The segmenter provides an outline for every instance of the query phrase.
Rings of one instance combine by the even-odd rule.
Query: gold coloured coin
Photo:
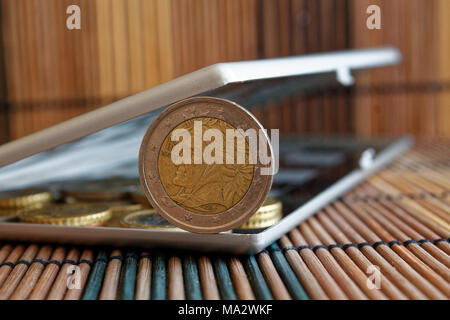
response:
[[[0,208],[7,209],[22,208],[39,204],[44,204],[52,201],[52,196],[51,192],[43,189],[35,188],[28,188],[28,189],[8,191],[0,193]]]
[[[239,227],[236,229],[257,229],[270,227],[280,221],[282,217],[282,204],[279,200],[272,198],[268,198],[264,203],[264,204],[252,217]]]
[[[159,215],[154,209],[149,209],[147,210],[137,211],[124,216],[120,221],[120,226],[124,228],[129,228],[148,229],[173,231],[180,230],[180,229],[171,224],[166,220]]]
[[[263,168],[270,169],[271,162],[266,165],[262,164],[259,158],[250,161],[250,139],[244,137],[243,133],[254,132],[258,137],[258,147],[264,146],[267,156],[272,159],[272,149],[267,135],[260,123],[247,111],[235,103],[222,99],[206,97],[196,97],[181,101],[170,106],[153,121],[142,142],[139,159],[139,170],[142,188],[148,200],[161,216],[180,228],[197,233],[217,233],[230,230],[242,224],[260,208],[266,198],[272,184],[272,175],[263,173]],[[185,160],[178,163],[172,159],[175,150],[179,150],[180,139],[186,139],[190,147],[177,153]],[[215,157],[215,161],[206,161],[202,152],[208,152]],[[231,148],[227,144],[230,140],[226,138],[229,131],[236,133],[236,137],[231,139]],[[224,161],[228,155],[227,150],[233,152],[233,161]],[[222,159],[216,148],[211,148],[212,142],[222,150]],[[244,161],[236,162],[243,153]],[[173,135],[183,133],[183,138]],[[239,137],[244,143],[238,144]]]
[[[111,218],[111,212],[109,207],[105,205],[95,204],[55,204],[36,209],[25,210],[19,215],[21,222],[58,225],[75,226],[83,226],[103,224]]]

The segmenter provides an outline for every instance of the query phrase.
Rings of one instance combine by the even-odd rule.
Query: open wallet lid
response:
[[[396,48],[390,47],[342,51],[280,58],[247,61],[220,63],[195,71],[134,95],[122,99],[103,107],[68,120],[56,125],[0,146],[0,168],[17,161],[75,140],[162,108],[183,99],[215,90],[230,84],[277,78],[305,76],[304,82],[308,82],[308,77],[320,74],[333,74],[337,81],[343,85],[350,85],[354,82],[350,71],[398,64],[401,59],[401,54]],[[2,178],[0,170],[0,183]]]

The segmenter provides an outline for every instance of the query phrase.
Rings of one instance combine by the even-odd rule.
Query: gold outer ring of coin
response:
[[[120,221],[120,227],[125,228],[151,229],[154,230],[171,230],[169,231],[181,230],[173,225],[167,225],[149,224],[145,225],[137,223],[136,219],[142,216],[148,216],[155,215],[159,216],[155,209],[149,209],[147,210],[143,210],[130,213],[122,217]]]
[[[222,120],[235,128],[246,130],[253,129],[259,132],[264,128],[253,115],[240,106],[227,100],[209,97],[195,97],[180,101],[170,106],[159,115],[152,123],[144,136],[139,155],[139,172],[142,188],[148,200],[161,216],[176,226],[189,231],[199,233],[217,233],[230,230],[241,225],[251,217],[261,206],[265,200],[270,190],[273,177],[272,175],[262,175],[260,169],[268,167],[258,162],[254,165],[253,178],[247,191],[238,202],[224,211],[213,214],[200,214],[185,209],[170,198],[160,180],[158,166],[158,159],[161,147],[165,139],[175,127],[187,120],[204,117]],[[268,153],[272,159],[273,151],[266,131],[262,130]]]
[[[37,189],[26,189],[24,190],[11,191],[4,193],[0,194],[0,208],[6,209],[21,208],[38,204],[49,203],[53,199],[51,192],[45,190]]]
[[[61,205],[51,205],[36,209],[22,211],[19,217],[22,222],[71,226],[79,226],[98,225],[107,222],[111,217],[111,212],[109,207],[105,205],[100,205],[94,204],[90,205],[82,204],[65,204]]]

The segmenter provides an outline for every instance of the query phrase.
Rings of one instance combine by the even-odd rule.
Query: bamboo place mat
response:
[[[5,243],[0,245],[0,299],[248,299],[448,299],[450,295],[450,246],[449,242],[450,224],[450,141],[435,141],[422,143],[388,167],[374,175],[340,199],[320,211],[259,254],[248,256],[231,256],[162,251],[143,251],[130,249],[65,247],[46,244]]]

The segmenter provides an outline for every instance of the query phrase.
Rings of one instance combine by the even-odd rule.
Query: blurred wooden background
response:
[[[280,127],[287,132],[316,133],[343,133],[363,136],[411,133],[421,136],[450,136],[450,0],[170,0],[1,0],[0,101],[0,143],[26,135],[131,94],[138,92],[215,62],[263,58],[385,45],[396,45],[405,57],[401,66],[374,70],[357,75],[357,84],[349,89],[330,90],[310,95],[284,103],[280,106],[270,106],[256,114],[268,128]],[[366,25],[366,8],[374,3],[381,7],[382,30],[367,30]],[[66,25],[66,7],[74,3],[81,7],[81,30],[67,30]],[[276,124],[269,121],[274,118],[278,119]]]

